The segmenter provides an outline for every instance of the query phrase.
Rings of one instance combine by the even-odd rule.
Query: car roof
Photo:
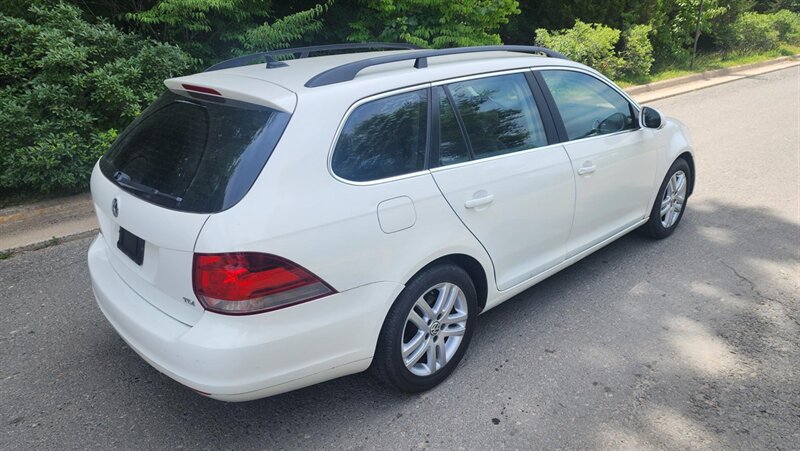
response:
[[[307,87],[306,82],[318,74],[345,64],[379,56],[393,55],[414,52],[414,50],[365,52],[320,56],[286,60],[283,67],[269,68],[263,63],[205,72],[169,80],[173,86],[179,83],[189,83],[202,85],[206,82],[217,86],[221,79],[235,80],[240,77],[272,83],[298,94],[324,90],[353,89],[362,91],[364,95],[410,86],[476,74],[529,67],[552,66],[578,67],[588,69],[581,64],[569,60],[507,51],[496,51],[438,56],[429,58],[427,67],[419,69],[415,68],[413,59],[372,66],[364,69],[352,80],[319,87]]]

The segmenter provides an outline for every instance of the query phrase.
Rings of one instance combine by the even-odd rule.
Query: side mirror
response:
[[[603,134],[612,133],[623,130],[625,126],[626,116],[620,112],[616,112],[599,122],[595,128],[599,134]]]
[[[657,110],[650,107],[646,106],[641,109],[641,125],[644,127],[654,129],[660,129],[664,124],[663,119],[661,113]]]

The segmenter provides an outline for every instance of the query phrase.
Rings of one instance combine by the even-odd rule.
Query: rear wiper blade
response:
[[[118,184],[124,188],[151,195],[164,197],[173,201],[179,204],[183,199],[180,197],[174,196],[170,194],[162,192],[155,188],[131,180],[130,176],[121,171],[115,171],[113,178]]]

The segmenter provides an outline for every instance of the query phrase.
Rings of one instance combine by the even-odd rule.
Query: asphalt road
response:
[[[697,149],[698,185],[679,230],[666,241],[651,241],[632,234],[480,317],[471,347],[460,367],[446,383],[423,395],[409,396],[387,391],[365,374],[352,376],[272,398],[241,404],[227,404],[203,398],[156,372],[127,347],[103,318],[92,297],[85,259],[88,239],[0,260],[0,449],[59,448],[381,448],[636,448],[797,449],[800,444],[800,69],[796,67],[656,102],[655,107],[684,121],[693,132]]]

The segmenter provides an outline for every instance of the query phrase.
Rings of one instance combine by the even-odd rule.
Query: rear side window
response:
[[[545,70],[541,73],[555,101],[570,140],[611,133],[636,128],[632,106],[623,96],[600,80],[589,75],[573,71],[553,70]]]
[[[542,121],[524,74],[510,74],[452,83],[447,86],[455,103],[456,108],[463,122],[475,158],[479,159],[548,145]]]
[[[358,182],[371,181],[416,172],[424,169],[427,135],[427,89],[390,96],[365,103],[356,108],[347,119],[334,149],[331,166],[334,173],[345,179]]]
[[[264,107],[223,99],[205,100],[167,92],[126,129],[100,161],[100,168],[104,175],[131,193],[152,203],[176,210],[197,213],[215,213],[231,207],[247,193],[264,166],[288,122],[289,114]]]

